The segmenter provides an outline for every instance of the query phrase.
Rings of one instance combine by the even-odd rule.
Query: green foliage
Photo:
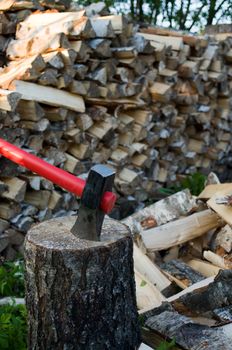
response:
[[[166,342],[168,341],[161,342],[157,349],[158,350],[172,350],[174,348],[175,344],[175,340],[174,339],[170,342]]]
[[[14,262],[7,262],[3,263],[0,267],[0,296],[12,296],[23,297],[24,295],[24,264],[22,259],[20,259]]]
[[[26,340],[27,334],[26,313],[26,309],[25,305],[16,305],[12,297],[13,303],[0,306],[0,350],[27,350]],[[14,262],[7,262],[3,263],[0,267],[0,296],[11,296],[24,297],[24,265],[22,259],[19,259]]]
[[[193,196],[194,195],[198,196],[202,191],[204,189],[204,185],[207,177],[202,174],[198,173],[195,173],[190,176],[188,176],[184,179],[181,182],[181,186],[184,188],[189,188],[189,189]]]
[[[14,305],[16,304],[10,305],[6,305],[0,306],[0,350],[27,350],[26,340],[27,336],[26,313],[26,309],[24,305]]]
[[[204,188],[204,185],[206,180],[206,176],[200,173],[195,173],[193,174],[188,176],[182,180],[181,180],[179,184],[174,185],[167,188],[162,188],[161,187],[160,192],[166,195],[170,195],[187,188],[190,190],[191,194],[197,196],[201,193]]]

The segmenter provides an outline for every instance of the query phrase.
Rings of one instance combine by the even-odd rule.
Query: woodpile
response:
[[[192,36],[155,28],[143,28],[139,30],[122,15],[107,15],[103,5],[92,5],[84,10],[69,10],[70,1],[9,1],[0,1],[1,15],[4,19],[1,36],[4,60],[0,75],[0,137],[76,175],[84,177],[94,163],[105,163],[117,170],[115,189],[120,198],[112,215],[116,218],[126,217],[142,202],[156,197],[159,188],[176,180],[178,176],[198,171],[206,173],[217,166],[219,175],[223,175],[226,160],[231,150],[230,134],[232,106],[230,94],[232,87],[232,40],[230,34],[223,36]],[[2,157],[0,164],[0,231],[2,235],[0,252],[9,258],[15,255],[15,251],[21,248],[24,235],[33,224],[56,216],[75,214],[79,204],[74,196],[56,187],[50,182],[15,165]],[[206,226],[192,233],[192,238],[199,236],[217,219],[207,211],[187,220],[186,226],[200,219]],[[187,228],[181,237],[183,244],[190,233]],[[178,239],[173,235],[173,245]]]
[[[231,227],[232,205],[232,184],[211,183],[205,187],[204,191],[197,197],[191,196],[189,190],[184,190],[153,204],[123,220],[130,228],[134,236],[134,262],[137,296],[137,303],[140,314],[145,324],[144,339],[150,346],[154,345],[152,338],[159,333],[165,338],[174,338],[177,345],[181,346],[186,349],[231,349],[232,297],[231,293],[232,281],[232,231]],[[147,329],[151,331],[150,339]]]
[[[6,54],[7,47],[12,39],[14,39],[17,25],[22,21],[23,21],[35,11],[39,10],[42,11],[50,8],[59,11],[64,11],[70,6],[71,0],[57,0],[59,1],[51,0],[0,0],[0,16],[1,20],[0,37],[0,67],[2,67],[8,62],[8,58]]]

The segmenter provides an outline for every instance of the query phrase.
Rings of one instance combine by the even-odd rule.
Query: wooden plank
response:
[[[79,159],[85,159],[89,157],[90,155],[90,148],[89,144],[86,144],[83,143],[79,144],[73,144],[68,148],[68,152],[75,157]]]
[[[106,4],[103,2],[99,2],[97,3],[91,3],[90,5],[86,6],[85,5],[85,10],[86,16],[90,18],[91,17],[99,15],[106,10]]]
[[[30,204],[42,210],[46,209],[48,206],[51,194],[51,192],[47,190],[41,190],[39,191],[27,191],[25,197],[25,202]]]
[[[91,51],[90,47],[88,47],[88,46],[84,41],[80,40],[76,40],[74,41],[70,41],[70,48],[76,52],[77,54],[77,60],[85,62],[89,58]]]
[[[89,39],[97,37],[96,36],[96,34],[91,24],[90,20],[86,17],[82,17],[82,18],[74,23],[73,27],[69,34],[70,37],[77,38]]]
[[[206,287],[215,280],[215,276],[211,276],[186,288],[182,291],[168,298],[167,299],[168,302],[172,302],[185,295],[191,293],[195,290],[197,290]],[[141,310],[139,310],[139,314],[145,314],[145,313],[150,311],[156,307],[154,304],[154,307],[150,306],[152,307],[145,308]]]
[[[205,250],[203,254],[203,257],[210,262],[215,265],[222,269],[230,269],[232,268],[232,264],[231,262],[227,260],[223,257],[209,250]]]
[[[123,119],[123,116],[128,117],[126,116],[132,117],[135,122],[144,126],[146,126],[150,124],[152,120],[152,113],[150,110],[140,109],[135,109],[131,110],[127,110],[125,114],[121,113]]]
[[[141,344],[138,350],[151,350],[154,348],[150,348],[152,347],[145,345],[147,344],[142,343]]]
[[[102,38],[113,38],[115,37],[115,33],[110,19],[106,19],[103,17],[94,17],[90,19],[92,27],[95,32],[97,37]]]
[[[75,94],[70,93],[66,91],[60,90],[50,87],[45,86],[41,86],[37,84],[16,80],[14,83],[15,91],[21,94],[23,99],[28,100],[32,100],[49,105],[54,106],[63,107],[79,112],[85,112],[85,106],[84,101],[82,97]]]
[[[109,98],[89,98],[87,95],[86,97],[86,101],[95,105],[110,106],[126,105],[129,107],[133,107],[137,106],[137,107],[141,106],[145,106],[145,101],[144,101],[138,97],[124,98],[113,99]]]
[[[39,13],[35,13],[28,17],[22,22],[18,26],[16,34],[16,39],[21,39],[25,38],[39,30],[43,27],[49,26],[49,30],[56,30],[56,33],[61,32],[60,30],[65,28],[65,23],[72,23],[72,25],[83,17],[85,10],[73,12],[51,12],[45,13],[41,12]]]
[[[74,29],[80,33],[86,29],[82,26],[89,20],[85,17],[83,17],[84,11],[80,11],[78,12],[70,12],[58,13],[54,12],[50,13],[38,13],[30,16],[18,26],[16,37],[17,40],[12,40],[7,49],[8,56],[13,58],[18,57],[27,57],[36,54],[54,50],[60,47],[68,47],[68,40],[64,38]],[[45,36],[47,40],[44,40]]]
[[[5,179],[4,182],[8,187],[8,190],[2,193],[1,196],[6,199],[15,201],[16,202],[20,203],[24,200],[26,189],[26,182],[16,177],[12,177],[14,178]]]
[[[16,216],[16,215],[20,213],[21,209],[18,203],[5,201],[1,200],[0,203],[0,218],[7,220],[9,220]]]
[[[222,248],[226,251],[224,252],[230,253],[232,250],[232,227],[228,224],[221,228],[221,229],[217,234],[215,239],[215,243],[216,249],[221,247]]]
[[[203,191],[199,194],[198,198],[200,199],[207,200],[209,199],[219,191],[223,190],[228,191],[228,193],[232,192],[232,183],[223,183],[221,184],[211,184],[206,186]]]
[[[191,78],[198,72],[199,66],[198,62],[190,61],[191,60],[186,60],[184,63],[179,66],[178,71],[179,76],[186,79],[187,78]]]
[[[200,236],[204,234],[210,230],[214,228],[220,227],[222,224],[220,218],[217,214],[210,210],[205,210],[181,219],[141,232],[141,236],[144,244],[147,249],[153,251],[166,249],[171,247],[177,245],[184,243],[192,239]]]
[[[24,39],[12,40],[9,44],[7,48],[7,56],[12,60],[20,58],[27,58],[28,56],[32,56],[48,52],[50,51],[54,51],[60,48],[68,48],[69,44],[68,40],[63,32],[55,33],[51,33],[47,34],[47,27],[43,31],[41,30],[38,35],[31,34],[31,36]],[[71,26],[70,27],[67,31],[68,33]],[[43,39],[46,38],[46,40]]]
[[[21,0],[19,1],[14,1],[14,3],[11,8],[12,11],[27,10],[40,10],[41,8],[41,7],[38,2],[34,0],[35,1],[27,0]]]
[[[201,37],[198,35],[185,35],[183,32],[179,31],[172,30],[160,27],[149,27],[147,28],[142,28],[141,27],[140,32],[149,34],[153,34],[165,36],[178,37],[182,37],[185,44],[198,48],[206,42],[206,46],[208,43],[207,39],[206,39],[201,36]]]
[[[126,18],[122,15],[110,15],[108,16],[98,17],[98,20],[103,20],[101,21],[110,20],[112,25],[115,34],[120,34],[122,33],[124,28],[126,24]]]
[[[112,50],[113,56],[117,58],[118,59],[130,59],[136,57],[138,53],[134,47],[135,46],[131,46],[127,47],[120,47],[112,48]]]
[[[231,38],[232,36],[231,32],[227,32],[229,33],[219,33],[214,36],[216,40],[220,42],[221,41],[223,41],[227,39],[227,38]]]
[[[204,279],[204,276],[200,273],[191,268],[191,267],[182,261],[178,259],[173,259],[161,265],[161,267],[163,272],[166,273],[170,276],[170,275],[175,278],[175,282],[177,280],[181,282],[181,288],[187,288],[187,287]]]
[[[226,189],[221,190],[216,193],[207,201],[207,205],[215,211],[224,221],[230,225],[232,225],[232,206],[223,204],[217,204],[218,201],[227,196],[232,194],[232,190],[228,190],[228,187],[224,188]]]
[[[197,259],[192,259],[188,261],[187,260],[187,264],[195,270],[199,272],[206,277],[216,276],[218,273],[220,269],[219,267],[212,264],[203,260]]]
[[[1,69],[0,80],[0,87],[4,89],[8,89],[13,80],[17,79],[21,79],[28,80],[37,78],[39,76],[39,72],[45,68],[45,63],[41,56],[40,55],[38,56],[37,55],[15,62],[10,62],[7,67]]]
[[[15,111],[16,108],[20,100],[21,96],[21,94],[19,93],[6,90],[0,89],[0,109],[7,111]]]
[[[201,289],[206,287],[215,280],[215,276],[211,276],[207,278],[190,286],[182,291],[172,296],[167,299],[170,302],[172,302],[179,299],[179,298],[188,294],[190,294],[194,291],[201,290]]]
[[[17,108],[17,112],[20,114],[21,120],[40,121],[45,115],[44,109],[40,106],[38,102],[33,101],[29,101],[21,100],[18,105]]]
[[[52,191],[51,195],[49,199],[48,206],[49,209],[57,211],[61,207],[62,203],[62,196],[59,192],[55,191]]]
[[[5,11],[11,8],[12,6],[16,1],[17,0],[1,0],[0,3],[0,11]]]
[[[167,277],[163,274],[159,267],[154,264],[141,250],[136,244],[134,244],[133,249],[133,253],[134,263],[135,269],[148,279],[152,284],[156,286],[159,291],[161,291],[168,287],[171,283]]]
[[[165,298],[156,287],[147,280],[145,276],[144,276],[135,269],[135,273],[136,291],[136,297],[138,310],[139,309],[149,308],[152,305],[160,306],[163,301],[165,301]]]
[[[67,153],[65,153],[65,155],[67,159],[64,163],[64,169],[69,172],[76,175],[83,173],[85,170],[84,166],[81,162],[81,161],[71,155]]]
[[[167,46],[171,46],[173,50],[180,51],[182,48],[183,50],[184,43],[183,45],[183,40],[182,38],[166,36],[162,36],[153,34],[142,33],[138,33],[138,35],[140,35],[144,37],[146,39],[150,41],[158,42],[159,43],[164,44]]]
[[[151,94],[153,102],[154,101],[158,101],[165,102],[169,101],[173,93],[172,88],[172,86],[170,85],[158,82],[155,82],[149,89],[150,94]]]

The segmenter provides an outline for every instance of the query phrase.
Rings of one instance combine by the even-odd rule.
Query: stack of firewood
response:
[[[160,342],[160,337],[174,339],[177,347],[192,350],[202,349],[209,350],[230,350],[232,335],[232,205],[232,183],[220,183],[215,174],[211,173],[208,177],[206,186],[198,197],[191,195],[188,189],[179,192],[155,203],[133,214],[122,221],[126,225],[130,227],[134,240],[133,250],[137,305],[141,317],[143,338],[146,343],[153,346],[157,340]],[[7,233],[0,236],[0,245],[4,244],[7,239],[16,242],[19,238],[11,229],[7,229]],[[26,210],[31,211],[33,207],[29,206]]]
[[[0,71],[0,137],[74,174],[85,176],[92,164],[104,162],[117,170],[115,189],[119,195],[126,198],[126,202],[120,202],[121,208],[113,214],[118,218],[124,215],[139,202],[152,198],[163,185],[172,183],[179,175],[199,171],[206,173],[227,156],[231,149],[230,135],[232,106],[229,94],[232,87],[232,43],[230,34],[198,37],[152,28],[143,28],[139,30],[122,15],[100,16],[105,7],[101,5],[92,5],[91,9],[77,11],[57,12],[68,8],[69,1],[35,1],[0,1],[3,17],[8,20],[6,28],[17,27],[14,37],[4,47],[8,63]],[[70,194],[57,188],[51,183],[1,157],[0,168],[1,177],[0,188],[0,232],[11,231],[21,242],[25,233],[35,222],[47,219],[55,215],[63,215],[74,212],[78,206],[76,199]],[[0,248],[0,253],[8,246],[6,242]],[[218,169],[222,173],[225,169],[223,163]],[[12,239],[14,248],[21,246]],[[2,34],[8,40],[7,28]],[[31,14],[34,9],[46,10]],[[11,28],[10,38],[15,33]]]
[[[177,193],[150,206],[125,219],[124,223],[130,226],[135,238],[134,255],[137,301],[138,307],[147,328],[166,337],[174,338],[176,343],[186,349],[231,349],[232,297],[232,206],[232,183],[226,183],[222,184],[218,182],[207,185],[204,190],[197,198],[190,195],[188,190]],[[145,331],[144,336],[150,345],[149,332]]]
[[[71,2],[70,0],[62,0],[58,1],[52,0],[31,0],[27,1],[21,0],[0,0],[0,16],[1,20],[0,37],[0,67],[3,67],[8,61],[7,57],[6,52],[7,47],[11,39],[14,39],[17,24],[24,20],[36,10],[45,10],[50,8],[60,10],[58,11],[63,11],[69,7]]]

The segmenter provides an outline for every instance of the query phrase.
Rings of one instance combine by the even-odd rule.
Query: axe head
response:
[[[72,233],[77,237],[83,239],[95,241],[99,241],[100,239],[101,230],[104,218],[104,212],[100,209],[100,205],[103,194],[107,191],[111,191],[113,184],[115,175],[115,171],[108,167],[104,165],[94,165],[90,170],[86,183],[80,202],[80,206],[77,220],[71,230]]]

